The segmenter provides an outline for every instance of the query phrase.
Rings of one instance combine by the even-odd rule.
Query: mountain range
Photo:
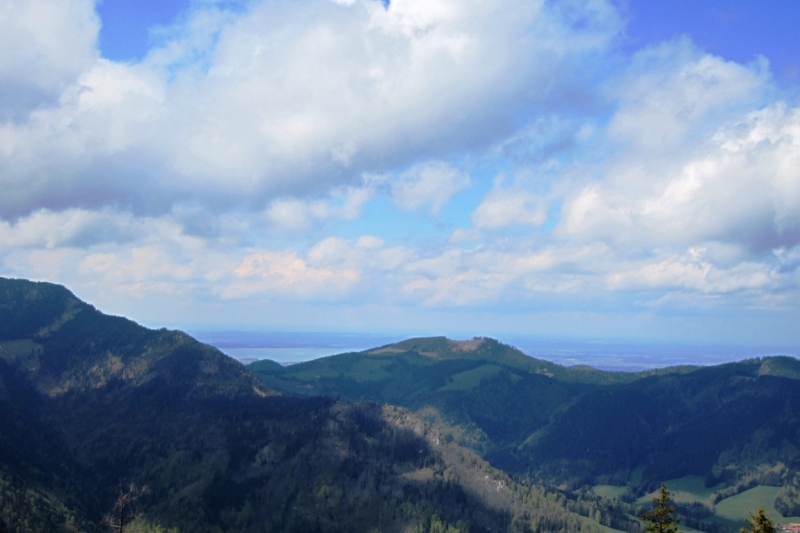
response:
[[[267,360],[247,366],[270,388],[299,396],[328,395],[352,401],[370,401],[404,406],[443,431],[447,438],[476,452],[495,467],[527,481],[571,491],[586,490],[599,484],[620,487],[619,498],[633,503],[658,488],[662,481],[692,477],[701,479],[703,488],[714,488],[707,499],[710,505],[758,486],[779,487],[773,506],[784,518],[800,515],[797,474],[800,462],[800,361],[791,357],[764,357],[710,367],[680,366],[634,373],[601,371],[590,367],[566,367],[527,356],[513,347],[485,337],[459,342],[440,337],[409,340],[358,353],[344,354],[286,367]]]
[[[661,481],[674,479],[683,523],[709,532],[737,529],[736,521],[721,511],[750,494],[767,494],[782,516],[800,515],[798,414],[800,363],[791,357],[762,358],[713,367],[677,367],[637,373],[606,372],[587,367],[565,367],[531,357],[487,337],[458,342],[443,338],[416,339],[286,367],[267,360],[245,366],[180,331],[146,329],[125,318],[105,315],[58,285],[0,278],[0,518],[10,532],[105,531],[102,521],[121,489],[131,483],[150,488],[137,503],[139,531],[273,532],[278,531],[448,532],[521,531],[634,531],[648,495]]]
[[[566,367],[530,357],[514,348],[484,337],[462,342],[439,338],[412,339],[360,353],[344,354],[286,367],[267,360],[247,366],[270,388],[290,394],[308,396],[323,395],[401,405],[453,427],[452,437],[506,470],[533,475],[552,483],[574,488],[608,478],[628,479],[634,470],[643,468],[641,482],[646,485],[689,474],[704,476],[711,483],[740,481],[746,474],[744,465],[755,444],[771,452],[770,459],[793,465],[798,458],[794,445],[799,440],[797,411],[800,406],[800,361],[790,357],[769,357],[710,367],[681,366],[635,373],[599,371],[589,367]]]

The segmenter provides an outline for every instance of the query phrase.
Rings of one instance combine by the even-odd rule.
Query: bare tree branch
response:
[[[150,492],[147,486],[138,487],[131,482],[126,492],[121,484],[120,485],[117,498],[112,508],[105,516],[103,522],[112,532],[119,533],[137,533],[138,529],[134,526],[134,522],[140,517],[140,513],[136,507],[136,503],[141,496]]]

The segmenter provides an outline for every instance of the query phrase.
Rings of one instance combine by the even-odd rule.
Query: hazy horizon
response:
[[[270,0],[11,0],[0,23],[0,275],[60,283],[106,313],[122,315],[152,327],[293,331],[383,331],[485,335],[709,345],[800,345],[800,43],[800,2],[782,1],[514,0],[305,0],[293,3]]]
[[[776,355],[800,357],[800,346],[691,345],[674,343],[631,342],[590,339],[577,340],[511,335],[489,336],[517,348],[527,355],[567,366],[586,365],[605,370],[635,371],[681,365],[710,366],[749,358]],[[188,331],[192,336],[219,349],[227,355],[246,363],[268,359],[287,365],[349,352],[362,351],[414,337],[413,335],[385,335],[350,332],[285,332],[253,331]],[[453,340],[465,340],[470,337],[447,337]]]

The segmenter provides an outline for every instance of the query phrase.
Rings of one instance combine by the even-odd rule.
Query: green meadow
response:
[[[722,483],[713,487],[704,487],[703,478],[699,476],[688,475],[680,478],[665,481],[665,484],[672,495],[672,499],[678,503],[691,503],[696,502],[711,506],[711,495],[725,486]],[[636,503],[643,504],[649,503],[653,497],[657,496],[657,490],[638,499]]]
[[[766,516],[776,524],[800,523],[800,517],[784,517],[774,508],[775,500],[780,487],[766,486],[757,486],[741,493],[721,500],[715,506],[710,502],[713,494],[724,487],[724,483],[713,487],[705,487],[701,476],[685,476],[680,478],[664,481],[671,494],[673,501],[679,504],[700,503],[712,508],[714,519],[721,524],[735,529],[745,525],[744,519],[749,517],[750,513],[757,513],[760,507],[764,507]],[[618,498],[627,491],[628,486],[596,485],[592,490],[599,496],[611,499]],[[653,492],[636,500],[636,504],[647,505],[658,493]],[[694,532],[694,529],[683,526],[679,530],[689,533]]]
[[[763,486],[757,486],[739,494],[725,499],[719,502],[715,508],[715,513],[718,517],[729,520],[739,522],[743,521],[751,512],[755,514],[762,505],[764,507],[766,516],[777,524],[800,522],[800,517],[782,517],[779,512],[775,509],[774,504],[779,487]]]
[[[628,487],[624,487],[609,485],[597,485],[593,487],[594,493],[604,498],[610,499],[617,498],[624,494],[627,491]]]

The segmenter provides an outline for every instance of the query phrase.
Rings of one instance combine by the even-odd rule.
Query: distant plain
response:
[[[574,341],[566,339],[492,335],[502,342],[516,347],[528,355],[567,366],[585,365],[604,370],[633,372],[655,368],[683,365],[709,366],[751,358],[778,355],[800,356],[800,346],[739,346],[622,342],[599,340]],[[229,356],[246,364],[260,360],[269,359],[282,364],[294,364],[337,354],[362,351],[394,342],[414,335],[388,335],[356,333],[306,332],[275,332],[191,331],[191,335],[201,341],[216,347]]]

